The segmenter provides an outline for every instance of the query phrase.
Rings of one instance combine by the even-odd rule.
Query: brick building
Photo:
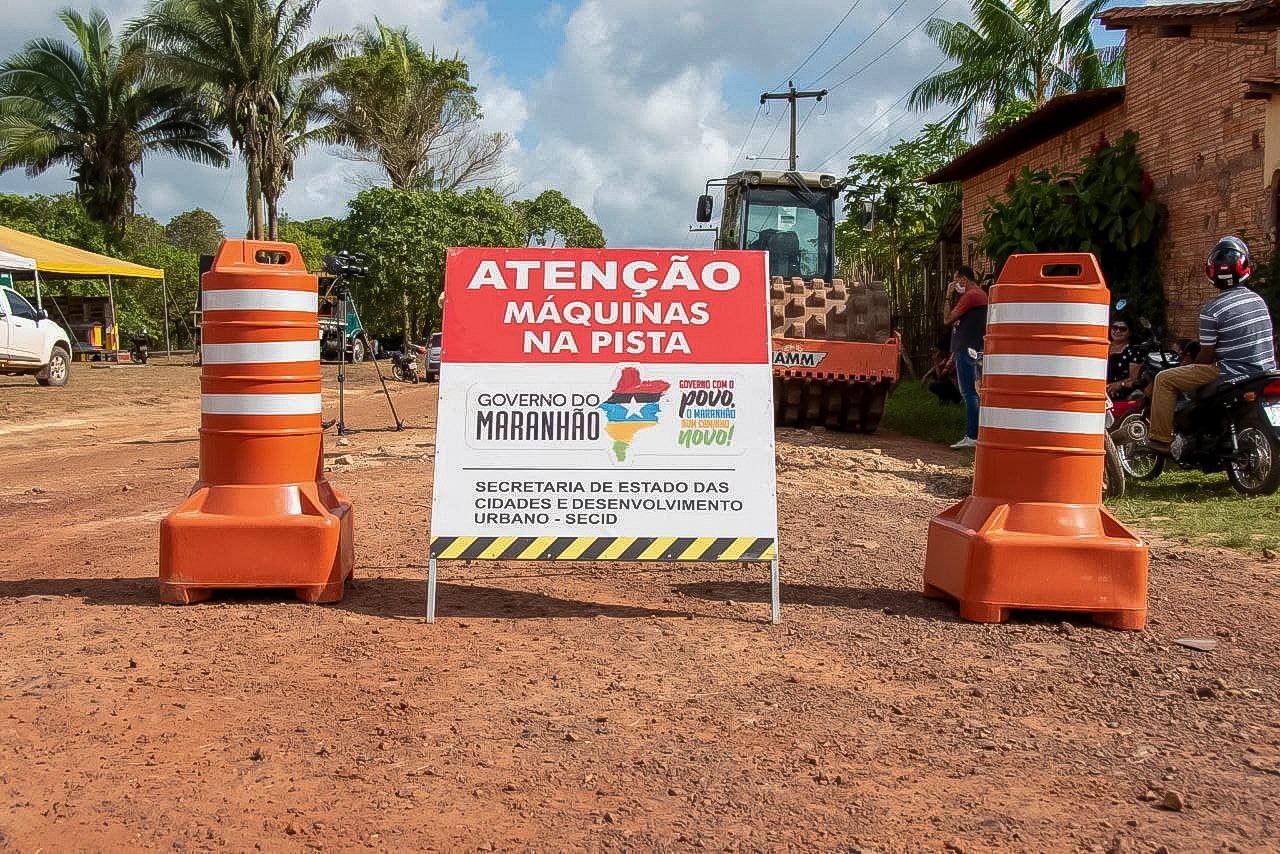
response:
[[[1204,255],[1218,237],[1230,233],[1242,234],[1260,259],[1274,249],[1280,185],[1280,96],[1280,59],[1280,0],[1246,0],[1234,3],[1169,5],[1108,9],[1099,18],[1107,29],[1126,30],[1126,86],[1060,96],[1017,124],[978,145],[926,179],[930,183],[963,181],[962,241],[967,253],[982,228],[982,215],[990,197],[1002,197],[1009,176],[1024,167],[1074,169],[1103,132],[1112,140],[1131,128],[1139,134],[1138,151],[1154,182],[1156,197],[1169,208],[1167,255],[1164,272],[1169,322],[1178,334],[1194,334],[1199,306],[1215,292],[1203,275]]]

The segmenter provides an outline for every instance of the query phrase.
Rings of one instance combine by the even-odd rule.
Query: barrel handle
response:
[[[1046,284],[1101,285],[1104,281],[1097,259],[1092,253],[1040,253],[1015,255],[1009,257],[1002,269],[996,283],[1029,284]]]

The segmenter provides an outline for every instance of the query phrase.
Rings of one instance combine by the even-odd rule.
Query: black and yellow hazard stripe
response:
[[[679,561],[744,561],[771,560],[777,557],[776,542],[773,538],[611,537],[486,537],[464,536],[460,537],[432,536],[430,543],[430,556],[437,559],[548,560]]]

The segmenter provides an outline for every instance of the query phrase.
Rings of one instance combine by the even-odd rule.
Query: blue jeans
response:
[[[978,435],[980,402],[977,386],[977,362],[966,350],[954,353],[958,385],[965,405],[967,422],[966,429],[966,435],[970,438],[976,440]]]

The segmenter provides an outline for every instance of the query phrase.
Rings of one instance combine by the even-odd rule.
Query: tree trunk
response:
[[[267,208],[267,239],[273,241],[279,241],[278,224],[278,197],[268,196],[266,200]]]
[[[248,153],[246,150],[246,165],[249,176],[246,183],[246,201],[248,218],[250,225],[248,238],[252,240],[261,240],[263,228],[261,210],[261,184],[256,171],[255,165],[248,162]]]
[[[407,290],[402,290],[401,296],[403,340],[405,344],[406,350],[412,341],[412,332],[409,311],[409,295]]]
[[[248,123],[248,130],[244,137],[244,145],[242,153],[247,172],[246,187],[246,198],[248,218],[250,223],[249,239],[261,240],[263,236],[263,226],[261,206],[262,192],[261,170],[262,166],[262,141],[259,135],[256,116],[250,116]]]

